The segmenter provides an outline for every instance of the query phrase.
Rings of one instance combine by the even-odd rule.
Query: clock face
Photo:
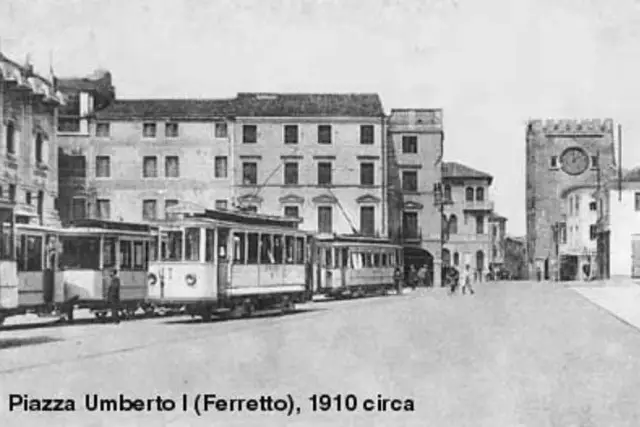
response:
[[[564,172],[571,175],[579,175],[586,171],[589,165],[589,158],[586,152],[582,148],[576,147],[572,147],[565,150],[560,157],[561,167]]]

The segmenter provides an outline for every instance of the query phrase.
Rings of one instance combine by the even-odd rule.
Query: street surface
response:
[[[640,418],[640,331],[633,326],[633,305],[640,311],[640,287],[571,287],[558,283],[496,282],[476,285],[476,296],[448,296],[445,290],[420,290],[406,295],[308,304],[292,315],[203,323],[185,316],[123,322],[119,325],[85,323],[81,325],[21,328],[8,327],[0,331],[0,426],[236,426],[486,426],[490,427],[547,426],[639,426]],[[213,408],[197,417],[192,403],[200,392],[233,398],[285,397],[291,395],[301,413],[217,412]],[[157,395],[176,400],[174,411],[103,413],[84,411],[84,394],[112,399],[123,393],[130,398],[155,399]],[[9,394],[26,394],[33,398],[74,398],[76,412],[9,412]],[[415,412],[364,412],[363,405],[368,398],[376,410],[383,398],[400,399],[400,407],[408,409],[412,401]],[[315,394],[343,395],[343,412],[335,411],[336,399],[329,411],[321,412],[323,398],[314,412],[310,398]],[[188,411],[181,410],[183,393],[188,396]],[[344,405],[354,404],[356,411],[345,411]]]

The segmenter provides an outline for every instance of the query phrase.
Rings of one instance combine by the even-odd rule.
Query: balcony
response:
[[[462,203],[462,207],[464,211],[479,211],[490,212],[494,210],[494,201],[466,201],[466,200]]]

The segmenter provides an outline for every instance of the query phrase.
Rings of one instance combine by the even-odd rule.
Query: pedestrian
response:
[[[472,286],[472,282],[474,281],[473,275],[470,269],[470,267],[468,264],[465,266],[465,270],[462,275],[462,294],[465,295],[467,290],[473,295],[475,293]]]
[[[395,271],[394,272],[394,282],[396,290],[398,295],[402,295],[402,280],[403,276],[402,271],[400,267],[396,267]]]
[[[418,280],[418,276],[417,271],[415,265],[411,265],[410,267],[409,274],[409,286],[413,289],[411,290],[415,290],[417,285]]]
[[[454,266],[453,266],[448,269],[447,279],[449,283],[450,289],[450,295],[454,295],[458,287],[459,281],[459,273],[456,267]]]
[[[116,324],[120,323],[119,311],[120,307],[120,296],[121,282],[119,277],[117,269],[113,268],[111,272],[110,282],[108,290],[108,300],[110,307],[112,315],[112,321]]]
[[[426,266],[423,264],[419,269],[417,274],[418,276],[418,280],[419,286],[425,286],[427,285],[426,281],[427,271]]]

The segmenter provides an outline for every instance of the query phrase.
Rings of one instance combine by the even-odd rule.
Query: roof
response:
[[[268,93],[238,93],[235,103],[235,115],[241,117],[369,117],[378,117],[385,116],[381,100],[378,94],[356,94],[352,93],[338,94]]]
[[[461,178],[484,179],[488,180],[490,184],[493,180],[493,176],[484,172],[477,170],[457,162],[443,162],[442,173],[443,179]]]
[[[502,216],[495,212],[491,212],[490,216],[489,214],[489,219],[495,221],[507,221],[507,218],[503,216]]]
[[[97,112],[96,119],[111,120],[160,119],[208,119],[228,116],[233,114],[233,100],[227,99],[121,99],[115,101],[107,107]]]

